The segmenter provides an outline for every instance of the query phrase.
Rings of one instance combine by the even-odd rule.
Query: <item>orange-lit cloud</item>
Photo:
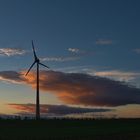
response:
[[[22,73],[19,73],[15,71],[1,71],[0,74],[0,80],[5,82],[9,82],[13,83],[18,84],[24,83],[24,78]]]
[[[53,116],[60,115],[67,115],[71,114],[84,113],[99,112],[106,112],[111,111],[111,109],[107,109],[103,108],[104,109],[99,108],[101,109],[95,108],[86,108],[72,107],[64,105],[53,105],[41,104],[40,107],[40,111],[42,114],[51,115],[55,115]],[[7,105],[11,108],[17,109],[16,110],[20,111],[19,114],[30,113],[30,114],[34,114],[35,112],[35,104],[9,104]]]
[[[88,106],[117,106],[129,104],[140,104],[140,89],[130,86],[125,83],[120,82],[118,81],[114,81],[106,78],[102,78],[97,76],[93,76],[85,74],[77,73],[67,73],[52,71],[40,71],[40,90],[41,90],[45,92],[49,92],[56,95],[60,100],[67,104],[83,105]],[[4,78],[7,80],[14,80],[20,83],[20,82],[25,83],[32,86],[34,88],[35,88],[36,82],[36,73],[32,72],[27,76],[25,78],[21,73],[15,72],[16,77],[9,74],[9,78],[7,72],[0,72],[0,77]]]

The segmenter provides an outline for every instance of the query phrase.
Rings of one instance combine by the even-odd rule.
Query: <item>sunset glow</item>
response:
[[[25,74],[30,66],[34,61],[34,59],[31,40],[33,40],[38,57],[42,63],[50,67],[50,69],[45,68],[40,65],[40,77],[39,79],[41,114],[48,116],[62,116],[82,114],[93,117],[93,113],[97,115],[100,113],[105,117],[116,115],[117,117],[134,118],[140,118],[140,65],[139,61],[140,57],[140,21],[139,16],[140,14],[139,1],[123,0],[112,1],[110,0],[105,1],[89,0],[71,0],[67,1],[63,0],[50,0],[42,1],[36,0],[32,1],[22,0],[0,1],[0,15],[1,19],[0,26],[0,95],[0,115],[34,115],[35,111],[36,81],[36,67],[34,67],[26,77]]]

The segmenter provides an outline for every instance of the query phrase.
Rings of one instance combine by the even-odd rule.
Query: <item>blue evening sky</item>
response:
[[[125,72],[133,73],[131,76],[136,73],[139,75],[140,69],[140,7],[140,0],[65,0],[0,0],[0,48],[16,48],[26,50],[27,54],[21,55],[6,56],[0,55],[0,71],[13,70],[18,71],[27,69],[33,61],[31,49],[31,40],[33,39],[39,57],[44,58],[57,58],[68,59],[63,61],[57,61],[53,60],[43,61],[43,63],[48,65],[54,70],[58,70],[68,72],[86,72],[111,71],[117,71],[121,74],[116,76],[122,76]],[[6,102],[34,102],[34,90],[33,90],[27,86],[9,84],[1,82],[0,85],[1,90],[0,97]],[[42,103],[49,102],[48,97],[53,98],[55,103],[60,102],[51,95],[42,94]],[[140,78],[136,77],[132,77],[133,81],[136,85],[140,85]],[[79,50],[76,53],[69,50],[70,48]],[[28,92],[32,92],[29,97]]]

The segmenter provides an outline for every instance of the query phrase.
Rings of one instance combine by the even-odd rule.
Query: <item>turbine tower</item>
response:
[[[39,66],[41,65],[47,68],[49,68],[49,67],[41,63],[39,59],[36,54],[36,52],[34,46],[33,39],[32,42],[32,48],[34,57],[34,61],[32,65],[30,67],[25,75],[26,77],[30,71],[35,64],[36,64],[36,120],[39,120],[40,118],[40,107],[39,92]]]

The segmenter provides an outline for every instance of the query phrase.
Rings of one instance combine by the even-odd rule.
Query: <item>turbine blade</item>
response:
[[[34,46],[33,39],[32,42],[32,48],[35,60],[37,57]]]
[[[32,65],[30,67],[25,75],[26,77],[36,62],[35,60]]]
[[[39,62],[39,64],[43,66],[48,68],[49,70],[49,67]]]

